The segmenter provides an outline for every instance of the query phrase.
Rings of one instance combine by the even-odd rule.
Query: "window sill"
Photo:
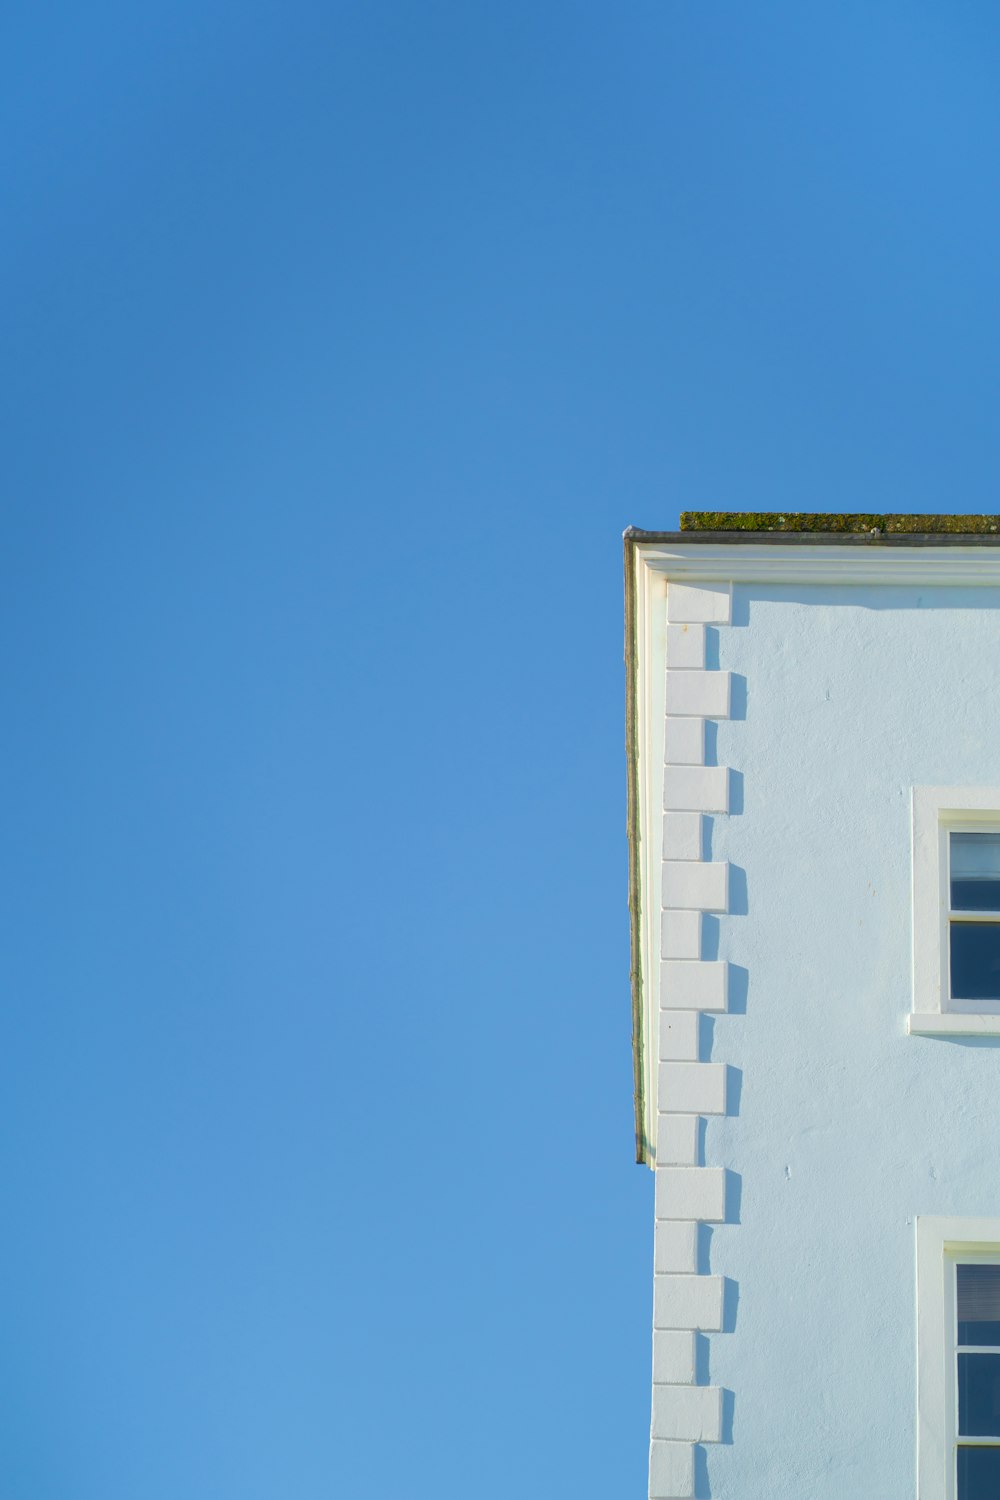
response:
[[[907,1019],[907,1029],[910,1035],[1000,1036],[1000,1012],[992,1013],[923,1012],[910,1014]]]

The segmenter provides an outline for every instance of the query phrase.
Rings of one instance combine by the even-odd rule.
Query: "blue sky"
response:
[[[986,3],[656,3],[97,4],[13,4],[0,21],[3,210],[3,864],[0,1035],[1,1470],[10,1500],[321,1500],[342,1496],[604,1499],[643,1493],[648,1410],[651,1180],[632,1163],[626,879],[620,531],[673,526],[681,508],[998,510],[1000,20]]]

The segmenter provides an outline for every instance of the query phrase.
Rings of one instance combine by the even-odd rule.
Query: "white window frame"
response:
[[[950,923],[949,835],[953,831],[987,832],[1000,830],[1000,787],[913,787],[912,802],[913,862],[913,1010],[907,1022],[911,1034],[1000,1035],[1000,1003],[992,1007],[988,1002],[968,1002],[956,1007],[950,999],[949,931]]]
[[[957,1500],[958,1403],[955,1286],[955,1266],[960,1262],[1000,1264],[1000,1219],[920,1217],[916,1219],[917,1263],[918,1391],[917,1410],[918,1500]],[[1000,1446],[1000,1439],[976,1438],[969,1446]]]

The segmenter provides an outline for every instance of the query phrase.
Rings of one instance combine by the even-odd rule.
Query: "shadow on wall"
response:
[[[749,973],[745,966],[728,964],[727,1014],[744,1015],[748,1007]],[[726,916],[737,917],[749,914],[747,870],[730,862]],[[702,1387],[712,1386],[712,1339],[704,1332],[695,1335],[695,1385]],[[702,959],[714,962],[720,958],[722,930],[720,916],[706,912],[702,918]],[[742,1175],[726,1169],[725,1225],[739,1225],[742,1211]],[[707,1446],[695,1444],[694,1494],[697,1500],[712,1500]],[[738,1317],[739,1283],[727,1277],[723,1281],[722,1333],[734,1333]],[[726,1065],[726,1116],[735,1117],[740,1113],[743,1078],[742,1068]],[[748,704],[747,679],[736,672],[731,677],[730,719],[746,719]],[[722,1387],[720,1442],[728,1445],[734,1442],[735,1392]],[[703,1223],[698,1230],[697,1267],[699,1274],[711,1275],[712,1226]],[[744,810],[744,779],[741,772],[729,769],[729,814],[739,816]],[[700,1056],[705,1060],[711,1058],[717,1017],[703,1013],[700,1019]],[[718,765],[718,724],[708,720],[705,727],[705,764]],[[719,668],[719,631],[710,626],[706,631],[706,668]],[[705,858],[711,861],[714,818],[705,818]],[[706,1120],[700,1125],[699,1160],[704,1164]]]
[[[695,1448],[695,1500],[713,1500],[708,1471],[708,1455],[705,1447],[698,1444]],[[732,1390],[722,1390],[722,1443],[729,1444],[733,1443],[733,1428],[735,1399]]]

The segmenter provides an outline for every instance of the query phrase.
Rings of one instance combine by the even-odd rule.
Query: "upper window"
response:
[[[954,1006],[989,1004],[1000,1006],[1000,832],[953,827],[949,832],[949,961],[950,999]]]
[[[933,1033],[1000,1034],[1000,788],[915,788],[913,794],[913,1013],[909,1025],[910,1032]]]

